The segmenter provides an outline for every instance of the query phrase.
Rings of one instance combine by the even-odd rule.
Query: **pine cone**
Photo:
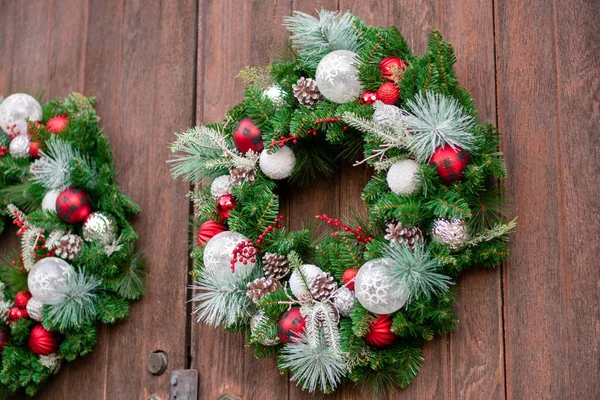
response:
[[[66,235],[60,238],[56,246],[55,255],[60,257],[66,260],[74,260],[80,257],[82,252],[83,241],[80,237],[76,235],[70,234],[71,235]]]
[[[386,230],[387,234],[383,237],[393,243],[404,243],[408,245],[411,249],[414,248],[415,242],[423,239],[423,233],[420,228],[412,226],[406,227],[400,222],[388,224]]]
[[[298,100],[302,104],[310,108],[314,104],[321,99],[321,94],[318,88],[316,83],[313,79],[301,77],[297,82],[298,83],[292,86],[294,95]]]
[[[288,274],[290,270],[290,265],[288,261],[285,256],[274,253],[266,253],[263,257],[263,267],[265,275],[269,278],[277,280],[280,280]]]
[[[251,298],[255,303],[265,296],[281,287],[280,281],[268,278],[258,278],[253,281],[247,284],[247,296]]]
[[[337,284],[333,277],[326,273],[320,273],[311,281],[310,286],[310,290],[311,294],[315,300],[320,301],[326,300],[330,298],[332,294],[337,290]]]
[[[234,185],[240,185],[246,182],[253,182],[255,179],[255,169],[238,168],[230,170],[231,182]]]

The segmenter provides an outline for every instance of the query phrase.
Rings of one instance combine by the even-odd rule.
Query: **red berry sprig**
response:
[[[341,122],[343,118],[337,117],[334,118],[317,119],[315,122],[318,124],[325,123],[330,123]]]
[[[272,224],[267,227],[259,236],[256,241],[256,243],[259,248],[262,246],[263,242],[268,245],[269,243],[264,240],[265,236],[271,232],[276,228],[281,230],[282,226],[281,221],[283,221],[284,217],[283,215],[280,215],[274,219],[275,225]]]
[[[325,214],[321,215],[316,215],[315,218],[322,220],[333,226],[337,228],[342,228],[344,232],[349,232],[353,234],[358,242],[368,244],[374,239],[363,233],[363,229],[360,225],[356,228],[352,228],[344,224],[338,219],[333,219],[329,217]],[[330,235],[333,237],[338,237],[340,233],[335,232]]]
[[[271,147],[278,145],[276,146],[282,146],[286,143],[290,141],[292,141],[294,145],[295,144],[297,143],[297,138],[291,134],[290,134],[286,137],[284,136],[280,136],[280,140],[271,142],[269,145]]]
[[[265,241],[265,237],[276,228],[279,229],[282,227],[281,221],[284,219],[284,215],[280,215],[274,219],[275,224],[269,225],[258,237],[255,245],[251,239],[240,242],[233,251],[233,256],[230,264],[232,273],[235,273],[235,265],[237,262],[241,262],[245,265],[249,262],[256,262],[256,256],[258,255],[258,251],[264,242],[267,246],[270,242]]]
[[[25,217],[23,213],[17,209],[16,208],[13,210],[14,218],[13,224],[18,226],[20,228],[19,229],[16,234],[19,236],[23,235],[27,230],[29,227],[25,222]],[[41,234],[44,232],[42,231],[39,233]]]
[[[22,133],[18,130],[17,129],[17,124],[15,123],[12,125],[7,125],[6,128],[9,132],[8,134],[11,140],[21,134]]]

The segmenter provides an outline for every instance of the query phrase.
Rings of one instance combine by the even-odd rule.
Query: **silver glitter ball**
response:
[[[355,297],[354,293],[346,287],[342,287],[337,291],[333,301],[334,305],[342,316],[347,317],[349,316],[353,308],[354,304]]]
[[[386,129],[397,130],[402,127],[403,122],[403,118],[402,111],[397,107],[393,105],[388,105],[379,101],[374,104],[374,112],[372,118],[373,123],[382,128]]]
[[[231,177],[230,175],[223,175],[214,179],[212,183],[210,188],[211,194],[214,199],[218,199],[220,197],[231,193],[232,186]]]
[[[285,102],[284,97],[283,99],[284,94],[281,88],[277,85],[273,85],[263,91],[263,95],[270,99],[273,103],[277,106],[283,105]]]
[[[39,322],[42,320],[43,314],[43,303],[33,298],[30,298],[26,306],[27,311],[30,318],[35,321]]]
[[[115,219],[111,215],[101,212],[92,212],[83,224],[83,236],[86,241],[91,242],[97,241],[106,246],[114,242],[117,236],[117,224]]]
[[[454,250],[458,249],[464,246],[469,237],[468,229],[464,220],[458,219],[445,219],[439,218],[434,221],[432,232],[432,236],[435,241],[445,244],[451,249]]]
[[[21,134],[14,138],[11,142],[9,147],[10,155],[15,158],[24,158],[29,157],[30,153],[30,140],[27,134]]]

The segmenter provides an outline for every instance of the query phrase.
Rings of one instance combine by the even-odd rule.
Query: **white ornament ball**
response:
[[[231,261],[233,258],[233,251],[241,242],[249,240],[245,236],[240,233],[231,231],[224,231],[211,238],[206,244],[203,255],[205,269],[217,274],[222,274],[224,273],[231,274]],[[253,269],[256,263],[248,260],[246,265],[241,261],[237,261],[234,266],[236,278],[243,279],[248,276]]]
[[[44,304],[57,304],[62,298],[60,294],[55,290],[57,285],[63,283],[67,275],[74,273],[73,267],[65,261],[56,257],[50,257],[42,259],[35,264],[29,273],[28,280],[28,287],[34,299]]]
[[[279,180],[287,178],[292,174],[296,161],[293,151],[288,146],[284,146],[270,154],[269,154],[266,148],[261,153],[259,163],[261,169],[270,179]]]
[[[35,321],[40,322],[41,322],[43,314],[43,306],[44,304],[37,300],[33,298],[30,298],[26,306],[27,311],[30,318]]]
[[[44,197],[42,201],[42,209],[46,211],[56,211],[56,204],[58,197],[59,196],[61,192],[58,190],[52,190],[48,192],[47,192]]]
[[[210,189],[212,197],[216,199],[224,195],[230,194],[232,189],[231,176],[229,175],[223,175],[214,179],[211,185],[211,189]]]
[[[102,212],[92,212],[86,219],[82,227],[82,231],[84,240],[91,242],[97,241],[98,242],[105,246],[112,244],[117,238],[118,227],[115,218],[109,214]]]
[[[11,131],[11,127],[15,124],[28,119],[33,122],[41,120],[42,114],[42,108],[38,101],[30,95],[22,93],[19,93],[8,96],[5,100],[0,103],[0,126],[8,135]]]
[[[334,305],[342,316],[347,317],[349,316],[353,308],[354,304],[355,296],[354,292],[346,287],[341,287],[336,293],[335,297],[333,301]]]
[[[345,103],[354,100],[359,97],[363,90],[358,77],[358,71],[354,64],[357,62],[357,55],[351,51],[345,50],[336,50],[326,55],[319,63],[316,70],[316,82],[319,89],[323,96],[333,102],[338,103]]]
[[[9,146],[9,151],[11,156],[15,158],[25,158],[30,156],[30,140],[27,134],[22,134],[15,137],[11,142]]]
[[[263,95],[270,99],[275,105],[279,106],[284,104],[283,92],[281,88],[277,85],[273,85],[263,91]]]
[[[367,262],[360,268],[355,279],[355,292],[356,298],[360,303],[364,307],[369,311],[378,314],[390,314],[399,310],[408,300],[409,294],[405,287],[399,287],[391,283],[390,274],[390,269],[392,264],[392,260],[387,258],[379,258]]]
[[[293,295],[298,299],[306,295],[310,295],[310,290],[305,283],[302,276],[303,275],[309,285],[315,277],[323,272],[320,268],[315,265],[309,264],[305,264],[300,267],[302,274],[296,269],[292,273],[289,280],[289,285]]]
[[[412,193],[420,187],[419,165],[412,159],[400,161],[392,165],[388,171],[387,176],[387,184],[394,193],[399,194],[407,195]]]

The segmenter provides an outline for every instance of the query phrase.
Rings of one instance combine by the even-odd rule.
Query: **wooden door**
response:
[[[416,53],[424,53],[428,32],[436,27],[456,47],[458,77],[473,96],[481,117],[497,124],[505,135],[502,146],[508,163],[507,198],[520,223],[512,239],[510,261],[494,270],[471,270],[459,282],[456,310],[461,322],[450,335],[439,337],[425,346],[425,364],[420,375],[408,389],[391,397],[406,399],[585,399],[600,398],[600,296],[600,221],[597,170],[600,163],[599,112],[600,11],[595,0],[531,0],[417,0],[0,0],[0,95],[19,91],[56,97],[75,90],[97,98],[97,109],[114,148],[122,189],[144,208],[135,224],[149,262],[148,295],[132,307],[129,320],[101,330],[94,353],[67,366],[40,394],[38,399],[129,399],[168,398],[169,371],[190,368],[199,370],[200,399],[215,399],[227,391],[246,399],[307,399],[327,396],[308,396],[277,373],[274,359],[255,361],[242,336],[198,325],[189,316],[188,218],[187,184],[171,180],[166,163],[172,134],[194,124],[216,121],[242,97],[243,82],[233,78],[244,65],[265,65],[275,57],[287,34],[280,21],[293,10],[312,12],[321,7],[352,11],[371,24],[398,26]],[[299,228],[318,212],[338,217],[363,208],[358,196],[371,172],[342,163],[336,175],[305,189],[281,186],[283,212],[290,228]],[[156,349],[168,353],[168,373],[155,377],[147,371],[147,357]],[[346,400],[364,398],[349,385],[328,398]],[[17,245],[6,233],[1,238],[0,250]]]

